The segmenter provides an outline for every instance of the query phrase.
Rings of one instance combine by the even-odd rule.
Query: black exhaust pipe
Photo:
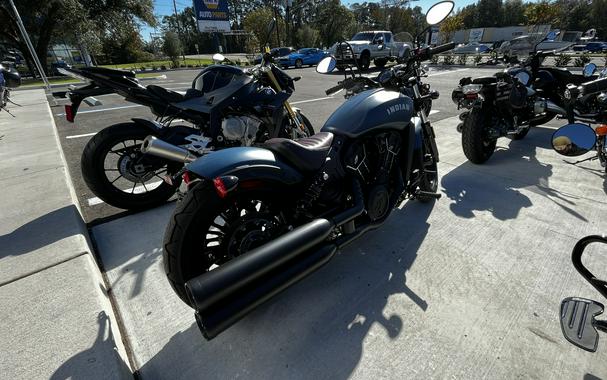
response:
[[[248,314],[260,305],[264,303],[317,270],[330,261],[337,251],[337,245],[330,244],[304,253],[276,268],[265,276],[260,278],[243,291],[223,300],[221,304],[204,312],[196,311],[195,316],[198,325],[204,337],[208,340],[212,339]]]
[[[188,281],[185,285],[187,293],[193,307],[199,312],[203,313],[212,308],[226,299],[245,290],[262,277],[308,250],[318,245],[327,238],[334,226],[331,222],[325,219],[316,219],[291,231],[268,243],[230,261],[214,270],[205,273]]]

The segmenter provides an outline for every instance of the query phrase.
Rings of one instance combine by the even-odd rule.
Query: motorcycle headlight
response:
[[[480,92],[482,88],[482,85],[478,84],[470,84],[462,87],[462,91],[464,95],[472,94],[476,94]]]

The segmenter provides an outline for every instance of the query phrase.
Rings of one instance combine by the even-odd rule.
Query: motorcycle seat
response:
[[[472,83],[475,84],[488,84],[497,83],[497,78],[494,76],[486,76],[484,77],[479,77],[472,80]]]
[[[265,148],[275,153],[300,170],[307,172],[315,171],[321,168],[325,161],[333,139],[333,134],[328,132],[321,132],[312,136],[293,140],[285,138],[274,138],[269,140],[264,143]]]
[[[177,103],[195,97],[203,96],[201,91],[194,89],[188,89],[184,95],[180,93],[173,91],[167,89],[160,86],[154,85],[148,85],[146,88],[154,95],[159,98],[169,103]]]

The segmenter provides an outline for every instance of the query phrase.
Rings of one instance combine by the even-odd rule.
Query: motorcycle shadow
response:
[[[467,161],[442,177],[441,184],[448,198],[452,200],[450,208],[453,213],[461,217],[468,218],[475,218],[475,211],[482,212],[490,212],[492,216],[500,220],[507,220],[516,218],[522,209],[532,207],[532,200],[519,190],[525,189],[543,196],[556,204],[566,212],[581,220],[586,221],[584,217],[570,207],[576,204],[572,199],[577,199],[571,195],[566,195],[555,189],[550,187],[549,179],[553,173],[553,165],[540,162],[537,158],[537,148],[547,149],[544,142],[549,140],[553,130],[549,128],[537,128],[529,133],[534,135],[529,140],[517,141],[510,141],[508,149],[498,149],[487,163],[478,166]]]
[[[383,333],[393,342],[407,329],[407,318],[416,318],[429,307],[423,297],[407,286],[406,274],[416,258],[418,249],[427,235],[429,226],[427,220],[434,205],[410,201],[400,210],[395,210],[386,223],[379,229],[369,233],[355,244],[345,248],[325,267],[266,304],[210,342],[204,341],[195,324],[173,336],[163,348],[140,368],[141,376],[153,378],[169,373],[171,378],[235,378],[242,375],[253,379],[280,378],[320,378],[345,379],[350,377],[361,361],[364,342],[372,329],[373,340]],[[371,360],[381,359],[383,354],[392,358],[390,345],[384,345],[385,349],[373,351]],[[383,314],[388,302],[392,310],[396,309],[399,313]]]

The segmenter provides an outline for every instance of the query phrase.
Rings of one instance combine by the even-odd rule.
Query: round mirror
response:
[[[436,25],[443,21],[443,20],[447,18],[452,11],[455,5],[453,1],[442,1],[435,4],[427,11],[426,16],[426,20],[427,24],[431,25]]]
[[[583,155],[594,148],[596,141],[596,135],[594,130],[589,125],[578,123],[574,123],[572,124],[568,124],[555,131],[552,137],[552,145],[554,150],[559,154],[570,157]]]
[[[319,73],[324,74],[332,72],[335,68],[337,62],[335,58],[331,56],[327,57],[326,57],[319,62],[315,70]]]
[[[213,55],[212,58],[213,61],[219,63],[224,61],[225,59],[225,58],[222,54],[218,53],[217,53]]]
[[[586,64],[583,70],[583,75],[584,77],[588,77],[592,76],[595,72],[597,68],[596,64],[592,63],[587,63],[589,64]]]

